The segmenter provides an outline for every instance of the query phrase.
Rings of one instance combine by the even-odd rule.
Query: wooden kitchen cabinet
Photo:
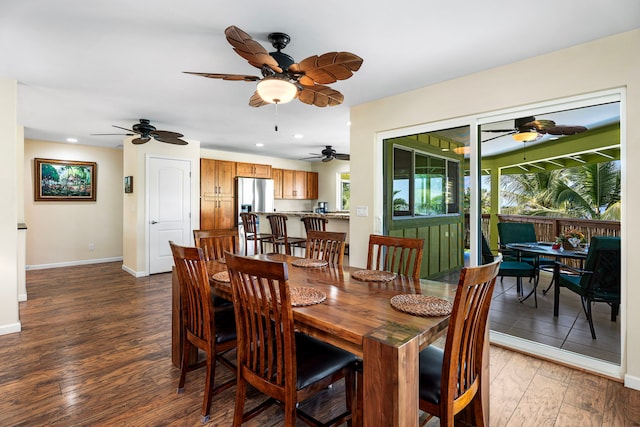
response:
[[[306,188],[307,184],[306,171],[290,170],[283,170],[282,191],[282,197],[285,199],[306,199]]]
[[[306,199],[317,200],[318,198],[318,172],[307,172],[306,175],[307,180],[306,181]]]
[[[272,175],[272,170],[271,165],[258,164],[238,162],[236,164],[236,176],[245,177],[261,178],[265,178],[269,179]]]
[[[283,199],[283,194],[282,190],[283,186],[283,170],[281,169],[272,168],[271,172],[272,178],[274,182],[274,199]]]
[[[209,159],[201,159],[200,172],[200,229],[229,229],[235,227],[235,212],[234,179],[236,175],[236,163],[234,162]]]

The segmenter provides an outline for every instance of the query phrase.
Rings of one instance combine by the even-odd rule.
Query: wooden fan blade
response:
[[[187,145],[189,144],[185,141],[179,138],[166,138],[154,137],[157,141],[171,144],[180,145]]]
[[[254,82],[259,80],[262,78],[256,76],[233,74],[206,73],[194,72],[183,72],[183,73],[195,75],[210,78],[227,80],[232,81],[241,81]]]
[[[267,51],[261,44],[254,40],[252,38],[249,34],[234,26],[230,26],[224,31],[228,42],[234,47],[234,51],[249,62],[253,66],[260,69],[264,66],[267,66],[277,73],[282,73],[282,69],[279,67],[278,63]]]
[[[316,83],[323,84],[327,84],[350,78],[354,72],[358,71],[364,60],[356,55],[349,52],[330,52],[319,56],[315,55],[305,59],[298,64],[293,64],[289,67],[289,71],[295,73],[304,73],[304,76],[300,78],[300,83],[304,85],[309,85],[309,79]]]
[[[543,131],[549,128],[552,128],[556,126],[555,122],[550,120],[536,120],[525,123],[524,127],[534,127],[538,132]]]
[[[253,95],[251,97],[249,103],[250,106],[255,107],[260,107],[266,105],[270,104],[269,103],[263,100],[260,96],[256,90]]]
[[[339,105],[343,102],[344,96],[339,92],[327,86],[319,85],[312,86],[303,86],[301,91],[298,92],[298,97],[301,102],[311,105],[314,105],[319,107],[334,106]]]
[[[127,134],[120,133],[116,134],[108,133],[100,133],[98,134],[90,134],[90,136],[132,136],[136,135],[132,133],[125,133]]]
[[[333,155],[335,156],[334,157],[339,160],[350,160],[350,156],[349,154],[337,153]]]
[[[152,138],[148,137],[140,137],[133,139],[131,142],[136,145],[137,145],[143,144],[147,142]]]
[[[544,129],[543,133],[547,133],[553,135],[572,135],[583,132],[587,131],[587,128],[583,126],[564,126],[556,126]]]
[[[180,138],[184,136],[183,134],[175,132],[162,130],[155,130],[150,132],[151,136],[157,139],[160,138],[171,139]]]

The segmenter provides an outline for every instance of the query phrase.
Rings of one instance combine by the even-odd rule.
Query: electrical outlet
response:
[[[90,243],[89,246],[89,251],[94,251],[95,249],[95,245],[92,243]]]
[[[364,217],[368,216],[368,207],[366,206],[360,206],[356,207],[356,216],[360,217]]]

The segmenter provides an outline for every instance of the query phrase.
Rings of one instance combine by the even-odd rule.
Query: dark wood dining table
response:
[[[537,255],[556,259],[553,269],[554,299],[554,317],[558,317],[559,313],[559,299],[560,293],[559,278],[561,266],[556,260],[563,259],[573,259],[582,261],[586,259],[587,251],[578,247],[574,250],[570,250],[562,248],[558,249],[553,249],[553,244],[549,242],[532,242],[530,243],[516,243],[504,245],[509,249],[517,251],[519,259],[524,254],[531,253]]]
[[[425,294],[453,301],[457,285],[424,279],[416,280],[401,275],[389,282],[369,282],[356,279],[351,275],[359,268],[327,266],[319,268],[309,268],[292,265],[292,261],[298,258],[281,254],[254,255],[255,258],[288,263],[289,286],[310,287],[326,293],[326,300],[319,304],[298,307],[294,307],[294,320],[298,330],[349,351],[363,359],[363,396],[362,423],[366,426],[415,426],[418,422],[418,352],[446,333],[450,316],[430,317],[417,316],[397,310],[390,305],[390,298],[399,294]],[[219,296],[232,299],[231,284],[210,279],[211,287]],[[207,265],[210,276],[227,268],[224,263],[210,261]],[[174,340],[174,355],[179,353],[179,340]],[[179,304],[174,304],[174,311],[179,310]]]

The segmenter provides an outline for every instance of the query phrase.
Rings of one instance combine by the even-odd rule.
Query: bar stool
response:
[[[328,219],[320,216],[303,216],[300,220],[304,223],[305,229],[307,233],[311,230],[320,231],[326,231],[326,224],[328,223]]]
[[[306,244],[306,239],[301,237],[294,237],[288,236],[287,231],[286,222],[289,218],[283,214],[272,214],[267,216],[271,226],[272,240],[275,252],[279,253],[279,247],[284,246],[285,255],[292,255],[292,247],[296,246],[299,247],[304,247]]]
[[[257,229],[258,229],[257,225],[258,219],[257,215],[253,213],[244,212],[240,214],[244,229],[244,252],[245,256],[248,255],[248,241],[251,240],[254,242],[254,254],[258,254],[258,241],[260,244],[260,253],[264,253],[264,242],[267,241],[271,242],[273,237],[272,234],[262,233],[258,233]]]

